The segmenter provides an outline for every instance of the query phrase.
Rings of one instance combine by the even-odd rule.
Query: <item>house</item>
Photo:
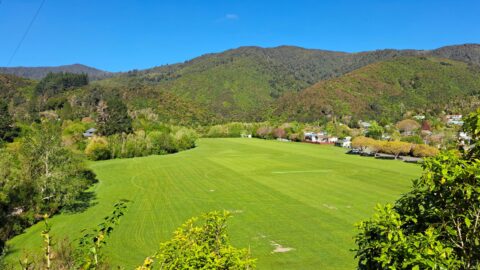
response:
[[[306,141],[313,142],[317,142],[317,134],[313,132],[305,132],[304,135],[304,140]]]
[[[471,140],[471,136],[470,136],[465,132],[459,132],[459,139],[462,140],[469,140],[467,141]]]
[[[386,140],[387,141],[391,139],[391,136],[387,134],[382,134],[381,138],[382,140]]]
[[[459,132],[458,139],[460,145],[463,146],[469,146],[471,143],[471,136],[470,136],[465,132]]]
[[[324,144],[332,144],[339,140],[337,139],[339,138],[335,137],[326,135],[326,132],[321,132],[317,133],[311,132],[308,132],[304,133],[304,140],[308,142]]]
[[[345,138],[337,140],[335,143],[335,146],[347,148],[351,148],[351,137],[345,137]]]
[[[327,143],[335,143],[340,139],[337,137],[331,136],[333,137],[328,137],[327,139]]]
[[[462,120],[462,115],[448,115],[446,116],[447,122],[447,124],[452,125],[463,125],[464,122]]]
[[[91,128],[87,130],[83,133],[83,136],[89,138],[94,136],[94,134],[97,130],[95,128]]]
[[[360,121],[359,123],[360,127],[367,129],[371,127],[372,125],[371,123],[363,121]]]

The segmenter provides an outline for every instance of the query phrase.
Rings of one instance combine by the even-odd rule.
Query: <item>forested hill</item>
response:
[[[303,121],[315,121],[326,115],[347,115],[379,119],[383,117],[393,119],[408,111],[431,112],[468,110],[479,105],[478,98],[480,91],[480,67],[462,62],[440,58],[420,56],[415,57],[402,57],[369,65],[337,78],[322,81],[298,93],[288,94],[279,99],[274,113],[288,119],[293,119]]]
[[[51,72],[55,73],[64,72],[79,74],[84,73],[88,75],[90,79],[102,79],[113,76],[113,73],[108,72],[91,67],[79,64],[74,64],[72,65],[68,65],[48,67],[0,67],[0,73],[6,74],[10,74],[15,75],[21,77],[33,79],[40,79],[44,78],[47,74]]]
[[[272,48],[244,47],[223,52],[204,55],[183,63],[121,73],[109,73],[80,65],[51,68],[34,68],[0,69],[0,73],[6,71],[30,78],[40,78],[51,72],[87,73],[91,79],[107,78],[94,81],[91,86],[83,90],[83,96],[88,96],[91,89],[105,89],[109,92],[115,92],[125,98],[127,105],[136,110],[146,108],[162,111],[162,118],[176,120],[181,114],[192,120],[198,117],[209,122],[228,121],[258,121],[280,116],[295,120],[313,120],[322,115],[333,113],[357,113],[362,116],[396,115],[399,111],[390,106],[388,102],[401,102],[406,109],[413,108],[421,110],[421,106],[430,106],[432,101],[427,98],[434,90],[448,98],[458,94],[473,94],[477,76],[476,66],[480,66],[480,44],[468,44],[445,47],[430,51],[414,50],[381,50],[357,53],[349,53],[284,46]],[[377,91],[380,86],[388,90],[372,95],[368,91]],[[439,98],[438,107],[446,101]],[[165,101],[168,106],[160,105],[159,100]],[[65,91],[62,98],[73,94]],[[175,110],[176,101],[182,104]],[[389,74],[384,78],[378,74]]]
[[[30,80],[12,75],[4,74],[0,74],[0,99],[14,100],[17,102],[24,102],[25,100],[24,96],[33,89],[35,82]]]
[[[159,89],[172,92],[186,99],[198,102],[219,116],[234,120],[253,120],[261,118],[267,111],[269,106],[279,97],[288,92],[298,92],[322,80],[337,77],[373,63],[405,56],[432,56],[450,58],[470,63],[475,65],[480,64],[480,45],[474,44],[461,45],[445,47],[430,51],[408,50],[384,50],[356,53],[348,53],[311,49],[289,46],[283,46],[274,48],[244,47],[214,54],[208,54],[180,64],[163,66],[145,70],[137,70],[117,75],[113,78],[101,81],[103,85],[117,86],[145,84],[152,85]]]

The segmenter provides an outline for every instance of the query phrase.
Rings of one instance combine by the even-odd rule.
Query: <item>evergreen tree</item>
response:
[[[106,136],[119,133],[128,133],[132,132],[132,121],[128,113],[127,107],[120,98],[115,97],[105,101],[100,101],[97,107],[97,111],[98,115],[97,122],[98,134]]]
[[[2,141],[9,142],[13,141],[13,138],[17,136],[17,130],[14,126],[14,123],[13,118],[10,114],[8,110],[8,105],[7,101],[3,100],[0,100],[0,144]]]

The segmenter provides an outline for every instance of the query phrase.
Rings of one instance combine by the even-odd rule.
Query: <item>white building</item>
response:
[[[351,148],[351,137],[345,137],[344,139],[340,139],[335,142],[335,146],[337,146],[347,148]]]
[[[454,125],[463,125],[462,117],[464,117],[461,115],[448,115],[446,116],[447,122],[447,124]]]

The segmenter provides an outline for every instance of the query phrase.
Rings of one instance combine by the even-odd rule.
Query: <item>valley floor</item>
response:
[[[52,218],[52,233],[57,240],[65,236],[76,240],[81,234],[81,230],[93,228],[112,211],[113,204],[121,198],[133,201],[109,241],[107,251],[113,265],[122,265],[129,269],[141,264],[145,257],[154,253],[160,242],[169,239],[176,228],[189,218],[213,210],[230,210],[234,215],[229,222],[229,231],[233,246],[250,248],[254,257],[258,258],[258,269],[354,269],[354,253],[349,250],[354,248],[355,223],[370,216],[376,203],[392,202],[411,187],[411,180],[419,176],[421,170],[418,165],[347,155],[344,149],[328,146],[250,139],[201,139],[195,149],[171,155],[96,162],[91,165],[100,181],[94,188],[97,197],[94,205],[82,213],[60,215]],[[12,253],[6,258],[11,261],[17,261],[23,250],[40,250],[42,240],[40,234],[44,224],[37,224],[9,242]]]

